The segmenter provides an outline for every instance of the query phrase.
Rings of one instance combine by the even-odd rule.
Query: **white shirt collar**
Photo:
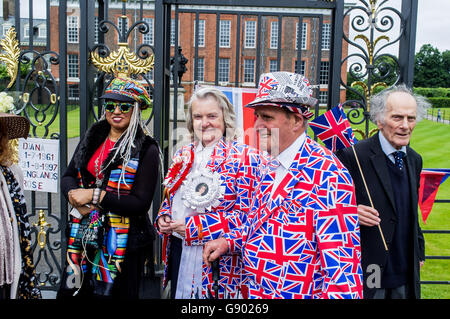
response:
[[[195,152],[197,152],[210,151],[214,149],[217,144],[220,140],[220,139],[214,143],[208,146],[204,147],[201,141],[198,141],[197,146],[195,148]]]
[[[398,151],[398,150],[394,148],[384,136],[382,132],[380,130],[379,135],[379,140],[383,151],[386,155],[387,156],[391,155],[394,152]],[[403,152],[406,156],[406,146],[402,146],[402,147],[399,151]]]
[[[294,160],[296,155],[306,139],[306,134],[305,132],[299,136],[292,144],[277,156],[276,158],[285,169],[289,169],[289,168]]]

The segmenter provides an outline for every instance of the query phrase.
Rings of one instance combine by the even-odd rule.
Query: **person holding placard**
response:
[[[115,78],[108,86],[101,98],[105,100],[103,116],[100,121],[92,125],[80,142],[61,180],[61,190],[72,206],[68,239],[67,262],[58,298],[77,296],[103,298],[130,298],[135,299],[139,297],[139,288],[145,260],[153,255],[152,249],[155,232],[148,216],[149,210],[158,178],[160,162],[160,150],[155,139],[148,135],[140,112],[151,105],[149,94],[141,84],[129,78]]]

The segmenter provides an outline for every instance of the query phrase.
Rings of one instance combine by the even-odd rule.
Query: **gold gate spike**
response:
[[[0,53],[0,60],[6,64],[7,73],[10,77],[10,81],[6,88],[10,88],[16,80],[18,73],[18,68],[20,52],[19,43],[16,37],[15,27],[10,27],[5,36],[4,39],[0,40],[0,45],[5,53]]]

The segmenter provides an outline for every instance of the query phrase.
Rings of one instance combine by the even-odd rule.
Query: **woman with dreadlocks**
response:
[[[155,232],[147,213],[150,207],[158,177],[160,161],[160,152],[156,141],[148,135],[141,116],[141,111],[151,105],[150,98],[144,87],[134,80],[127,78],[115,78],[109,85],[101,98],[105,100],[103,116],[100,121],[92,125],[80,142],[66,171],[61,180],[61,190],[73,208],[70,213],[67,256],[67,262],[58,296],[60,298],[73,296],[107,298],[138,298],[140,281],[146,258],[153,255],[152,249]]]

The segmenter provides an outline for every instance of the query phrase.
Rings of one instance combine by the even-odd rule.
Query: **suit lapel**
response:
[[[417,195],[418,197],[417,184],[418,183],[415,172],[417,171],[416,163],[413,158],[413,157],[409,151],[409,147],[407,147],[407,153],[406,160],[407,164],[406,166],[409,179],[410,195],[413,212],[417,212],[417,210],[413,207],[416,207],[418,200]]]

